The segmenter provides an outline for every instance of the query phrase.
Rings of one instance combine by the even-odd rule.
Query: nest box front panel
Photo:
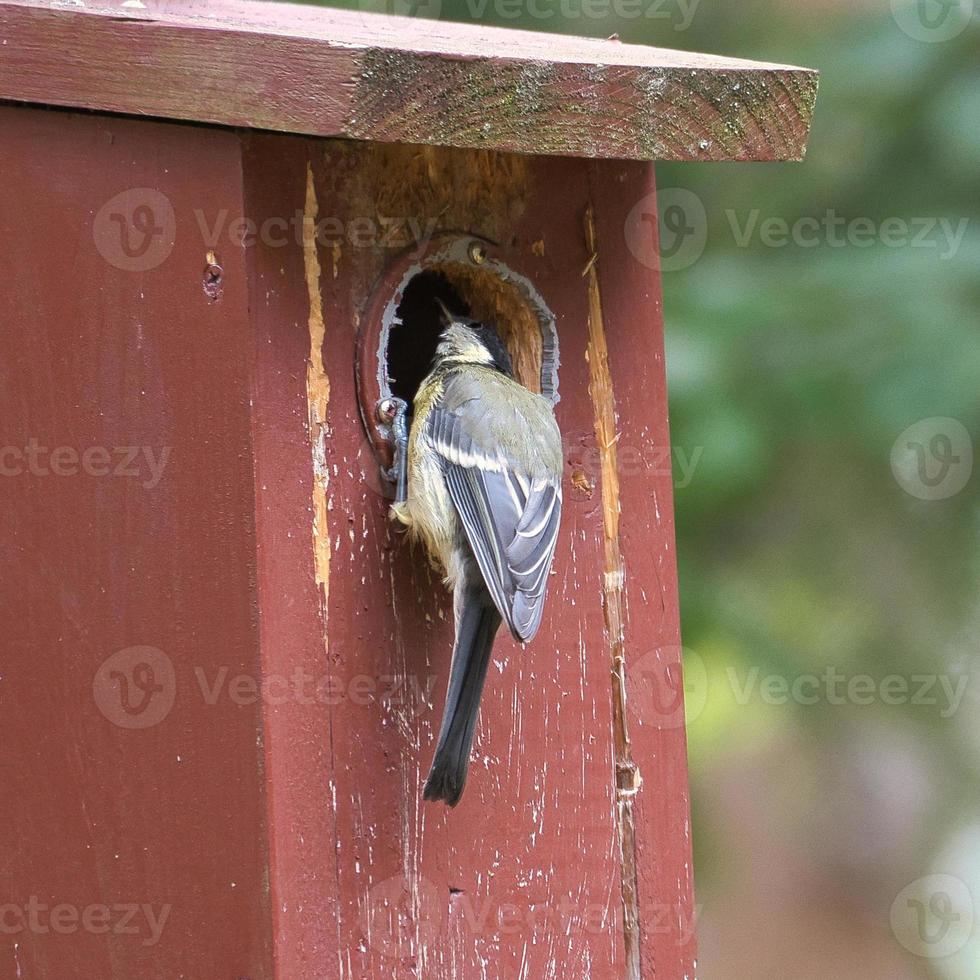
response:
[[[623,231],[632,205],[654,191],[649,165],[255,135],[245,139],[245,211],[259,228],[270,219],[295,216],[300,235],[257,235],[248,249],[254,380],[258,580],[266,669],[276,674],[302,664],[319,684],[315,704],[267,706],[265,732],[274,836],[273,892],[293,897],[279,914],[280,927],[305,940],[282,950],[296,977],[322,956],[336,956],[350,975],[471,976],[493,964],[493,975],[621,977],[648,962],[662,979],[692,975],[691,872],[670,475],[659,284],[627,249]],[[435,337],[428,309],[435,297],[497,323],[523,383],[554,397],[566,455],[563,521],[541,633],[525,650],[501,634],[494,649],[466,793],[457,809],[422,803],[422,789],[439,725],[453,639],[451,601],[438,576],[389,519],[384,440],[374,409],[385,393],[411,397],[431,357]]]

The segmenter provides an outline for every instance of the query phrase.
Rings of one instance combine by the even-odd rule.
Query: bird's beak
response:
[[[449,326],[454,320],[454,316],[442,300],[436,297],[435,300],[440,312],[440,318],[442,326],[445,327]]]

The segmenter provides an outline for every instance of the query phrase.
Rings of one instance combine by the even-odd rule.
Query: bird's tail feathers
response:
[[[485,588],[466,588],[458,621],[456,642],[453,653],[446,703],[438,743],[424,790],[426,800],[443,800],[452,808],[459,802],[464,789],[481,696],[494,638],[502,618]]]

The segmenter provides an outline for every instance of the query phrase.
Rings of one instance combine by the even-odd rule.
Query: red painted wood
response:
[[[590,344],[585,211],[594,208],[598,238],[597,273],[620,453],[619,487],[628,726],[633,760],[644,780],[633,800],[642,975],[676,980],[693,975],[692,906],[684,736],[679,713],[665,720],[649,688],[668,686],[679,658],[669,472],[663,466],[637,467],[634,460],[660,460],[668,443],[659,288],[655,273],[634,261],[622,235],[626,212],[653,189],[650,167],[272,136],[4,108],[0,161],[11,178],[0,191],[12,249],[0,254],[0,446],[170,447],[169,463],[152,488],[124,476],[0,474],[0,615],[9,651],[0,675],[0,743],[8,789],[0,816],[17,846],[0,855],[0,902],[137,903],[172,907],[156,945],[127,934],[20,934],[0,950],[28,976],[204,976],[312,980],[357,976],[623,977],[628,968],[623,879],[617,785],[602,476],[595,434],[598,404]],[[354,361],[359,320],[395,249],[356,230],[384,218],[409,218],[434,231],[464,230],[500,242],[501,259],[526,272],[557,316],[561,350],[559,419],[568,452],[565,517],[542,632],[525,651],[502,635],[495,650],[467,793],[456,810],[422,803],[421,791],[441,713],[452,639],[450,601],[437,577],[391,525],[356,399]],[[96,674],[113,652],[139,644],[159,648],[174,666],[175,703],[156,725],[120,728],[118,679]],[[174,245],[155,265],[119,254],[116,193],[132,188],[156,188],[172,204]],[[289,221],[309,206],[309,172],[319,216],[340,239],[305,248]],[[325,383],[308,381],[316,314],[322,315]],[[234,218],[272,224],[247,249],[233,239]],[[311,441],[310,391],[323,402],[324,442]],[[321,449],[326,508],[318,518],[314,455]],[[208,262],[223,268],[217,301],[204,289]],[[143,650],[164,686],[166,661]],[[167,212],[150,214],[167,231]]]
[[[334,797],[339,790],[331,705],[339,695],[331,687],[320,590],[314,580],[311,503],[313,490],[306,379],[310,342],[308,327],[309,310],[302,249],[292,230],[286,246],[265,248],[260,245],[247,249],[251,331],[246,339],[253,357],[252,416],[255,474],[259,616],[263,676],[274,681],[264,705],[265,774],[269,802],[271,903],[275,926],[277,977],[304,980],[338,976],[346,954],[338,942],[337,860],[353,842],[338,841]],[[260,223],[267,218],[292,218],[305,204],[307,141],[279,137],[249,139],[244,152],[246,179],[244,205],[228,217],[248,215]]]
[[[221,300],[211,303],[202,287],[205,259],[194,210],[211,222],[221,209],[240,206],[240,149],[234,135],[203,129],[0,107],[0,209],[5,221],[0,259],[0,561],[3,664],[0,670],[0,757],[2,765],[0,872],[0,973],[6,977],[165,977],[264,978],[273,975],[259,705],[235,704],[224,689],[212,705],[199,688],[227,675],[259,676],[254,577],[254,506],[248,406],[249,382],[244,267],[241,251],[220,250],[225,273]],[[109,213],[127,213],[112,197],[133,188],[152,188],[173,206],[176,246],[126,260]],[[121,651],[139,645],[158,685],[143,713],[125,714],[119,683],[135,676]],[[157,937],[143,909],[126,922],[124,906],[146,906],[163,931]],[[140,194],[157,209],[152,220],[166,226],[162,197]],[[150,471],[145,453],[166,461],[161,474]],[[22,452],[34,444],[47,450],[31,462]],[[106,256],[101,255],[92,229],[102,227]],[[140,454],[117,474],[131,446]],[[30,904],[49,909],[30,919]]]
[[[0,98],[275,130],[376,140],[595,157],[710,160],[796,160],[805,152],[817,87],[816,71],[601,40],[251,0],[150,0],[135,7],[106,2],[66,4],[58,0],[1,0],[0,7]]]
[[[600,256],[596,266],[603,299],[610,367],[615,383],[620,458],[621,542],[625,563],[627,716],[633,755],[645,783],[636,797],[637,855],[642,953],[644,962],[655,966],[657,978],[693,978],[696,947],[684,707],[669,424],[660,279],[627,245],[624,233],[630,211],[644,200],[651,218],[656,218],[654,169],[643,165],[609,161],[592,164],[590,178]],[[655,235],[656,220],[648,224]]]
[[[300,732],[287,711],[268,727],[268,739],[281,742],[280,764],[269,764],[270,794],[282,804],[274,831],[279,859],[304,876],[302,901],[283,902],[280,936],[292,977],[470,975],[620,977],[626,972],[614,774],[609,642],[603,619],[603,522],[600,496],[566,485],[566,516],[542,632],[525,652],[501,636],[486,693],[470,783],[456,811],[421,803],[421,792],[444,697],[453,630],[448,597],[419,554],[414,556],[388,519],[370,446],[359,419],[354,371],[358,319],[395,250],[351,245],[318,248],[328,403],[329,586],[322,637],[315,628],[310,551],[300,557],[296,541],[310,547],[308,427],[302,399],[308,353],[302,249],[291,237],[288,245],[257,243],[250,253],[259,379],[265,378],[259,413],[275,419],[275,440],[265,446],[272,481],[260,491],[259,551],[285,548],[299,561],[271,567],[262,612],[306,635],[300,657],[334,696],[326,709],[305,711],[309,725]],[[515,242],[502,256],[528,272],[558,316],[561,350],[559,418],[573,469],[597,486],[600,481],[589,379],[583,212],[592,197],[602,240],[600,267],[612,371],[624,441],[642,459],[660,458],[667,443],[659,293],[652,271],[634,266],[622,235],[623,210],[653,189],[649,167],[614,164],[593,174],[581,162],[529,160],[525,187],[503,218],[475,191],[466,231]],[[693,975],[691,869],[682,713],[660,726],[642,695],[630,707],[635,759],[645,781],[637,799],[643,965],[672,980]],[[252,139],[245,166],[248,212],[256,223],[304,207],[306,166],[313,167],[319,215],[340,228],[402,212],[389,206],[392,183],[405,185],[405,203],[421,223],[444,208],[438,189],[429,201],[413,198],[409,158],[375,159],[373,148],[267,138]],[[679,660],[669,470],[635,471],[623,476],[622,538],[627,568],[627,656],[639,659],[655,649],[675,668]],[[448,174],[464,186],[477,169],[472,158],[431,151],[431,166],[420,163],[437,189]],[[292,957],[292,943],[336,915],[338,974],[325,936],[317,955]],[[329,737],[329,754],[315,754],[316,726]],[[440,219],[444,228],[460,227],[458,204]],[[292,874],[274,874],[284,897],[293,889]],[[338,836],[335,851],[314,844],[332,831]],[[295,737],[299,756],[288,758]]]
[[[594,505],[571,500],[555,559],[550,598],[539,636],[525,651],[501,634],[495,647],[467,792],[456,810],[422,804],[421,791],[439,724],[452,644],[452,615],[448,595],[419,555],[413,556],[386,516],[387,503],[371,492],[374,462],[354,408],[354,319],[384,257],[367,249],[344,249],[337,278],[324,277],[328,330],[324,356],[331,365],[331,491],[334,541],[328,621],[332,665],[344,690],[363,677],[414,688],[405,705],[342,703],[336,708],[333,744],[338,767],[337,819],[342,848],[339,856],[340,934],[355,975],[478,977],[489,963],[500,976],[622,976],[624,969],[618,846],[613,817],[609,670],[601,610],[601,524]],[[558,317],[562,343],[560,423],[566,433],[591,432],[594,412],[587,396],[582,271],[586,258],[578,219],[587,194],[586,168],[577,162],[530,161],[531,183],[556,192],[527,199],[525,216],[516,221],[487,212],[476,199],[467,230],[494,238],[505,227],[518,239],[515,264],[527,269]],[[345,221],[365,215],[371,183],[354,184],[364,155],[339,148],[315,159],[323,212]],[[547,256],[535,257],[530,246],[544,235]],[[384,902],[398,905],[402,914],[389,924]],[[458,180],[475,179],[460,154]]]

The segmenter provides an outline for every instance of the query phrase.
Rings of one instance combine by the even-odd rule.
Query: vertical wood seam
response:
[[[303,219],[303,247],[305,274],[309,300],[309,316],[310,352],[307,373],[307,391],[309,410],[309,428],[313,460],[313,523],[312,528],[316,581],[322,589],[325,621],[329,596],[330,538],[327,516],[327,490],[329,482],[325,447],[327,410],[330,394],[330,385],[323,359],[323,348],[325,330],[320,289],[321,266],[319,261],[315,231],[318,217],[318,208],[312,164],[308,163],[305,207]]]
[[[320,595],[324,655],[329,651],[328,619],[331,551],[328,498],[329,474],[326,457],[327,417],[330,395],[330,383],[323,357],[325,330],[320,283],[322,268],[319,260],[316,228],[319,212],[312,162],[308,160],[302,232],[304,270],[309,301],[308,327],[310,344],[306,383],[313,476],[313,515],[311,527],[315,579]],[[328,734],[329,743],[331,804],[336,828],[337,808],[336,765],[331,713]],[[335,884],[339,901],[340,893],[340,874],[339,857],[335,841],[334,862]],[[341,917],[338,909],[336,927],[339,959],[341,947]],[[342,975],[342,959],[338,965]]]
[[[638,884],[633,799],[642,782],[640,772],[632,757],[626,712],[624,603],[625,569],[619,538],[620,503],[615,398],[609,363],[598,275],[598,246],[592,202],[585,211],[584,227],[589,259],[584,271],[588,293],[588,342],[586,354],[589,368],[589,392],[594,411],[594,426],[600,459],[600,478],[604,534],[603,603],[610,653],[617,826],[620,841],[622,898],[627,980],[641,980]]]

